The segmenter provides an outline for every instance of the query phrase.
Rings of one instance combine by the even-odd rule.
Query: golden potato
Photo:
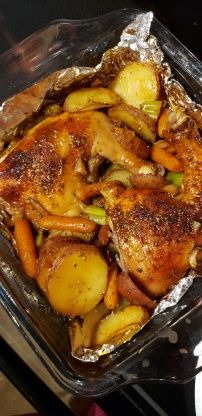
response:
[[[66,97],[63,107],[65,111],[71,112],[92,110],[101,108],[106,107],[120,103],[120,97],[116,93],[111,90],[107,88],[97,87],[90,87],[88,88],[82,88],[71,93]]]
[[[122,122],[132,129],[142,138],[148,141],[153,143],[155,140],[157,128],[155,121],[150,118],[144,111],[133,107],[122,104],[111,108],[108,112],[108,114],[111,118]]]
[[[135,107],[138,107],[145,102],[150,101],[158,100],[160,89],[160,85],[159,78],[154,66],[149,64],[138,62],[133,63],[129,64],[116,76],[111,85],[112,90],[122,98],[126,103]]]
[[[111,313],[105,318],[100,321],[98,325],[94,336],[93,343],[95,346],[104,344],[105,343],[118,343],[122,342],[126,340],[129,332],[131,336],[139,330],[148,319],[149,315],[147,311],[144,307],[140,306],[127,306],[122,309],[116,311]]]
[[[36,279],[39,286],[45,293],[48,298],[50,303],[55,310],[64,315],[69,315],[73,316],[86,314],[99,303],[105,293],[107,282],[108,266],[97,248],[91,245],[77,242],[61,236],[57,236],[50,238],[44,243],[40,252],[39,261],[39,271]]]
[[[96,328],[100,320],[104,318],[110,311],[109,310],[104,304],[103,302],[99,303],[95,308],[85,315],[84,314],[84,319],[82,328],[83,338],[83,346],[87,348],[91,346],[92,339]]]

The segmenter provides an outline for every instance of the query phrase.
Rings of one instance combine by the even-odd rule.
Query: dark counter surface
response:
[[[153,10],[157,17],[200,59],[202,59],[201,37],[202,29],[202,2],[199,0],[192,0],[188,1],[176,0],[163,1],[155,0],[152,1],[142,0],[137,1],[129,0],[42,0],[0,0],[0,54],[7,49],[14,43],[19,41],[42,26],[51,21],[59,18],[76,19],[88,18],[107,13],[111,11],[125,7],[134,7],[146,10]]]

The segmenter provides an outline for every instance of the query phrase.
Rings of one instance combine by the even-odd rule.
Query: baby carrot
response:
[[[104,245],[108,244],[110,236],[110,230],[108,225],[102,225],[100,228],[98,235],[99,242],[104,246]]]
[[[76,232],[85,233],[89,233],[93,232],[96,228],[96,226],[95,222],[86,218],[79,217],[75,217],[59,216],[55,215],[51,216],[47,215],[47,216],[42,217],[39,222],[39,225],[43,228],[47,229],[48,230],[59,230]]]
[[[37,261],[35,244],[30,224],[27,220],[25,220],[20,219],[15,222],[14,231],[14,236],[16,243],[18,254],[21,261],[24,269],[26,273],[29,277],[34,278],[36,275]]]
[[[100,195],[100,185],[98,184],[89,184],[85,185],[84,185],[79,189],[77,190],[75,194],[77,198],[84,202],[89,199],[97,196]]]
[[[151,148],[151,159],[155,162],[160,164],[170,171],[175,172],[181,172],[183,171],[183,167],[181,162],[173,155],[166,150],[155,145]]]
[[[109,309],[114,309],[118,304],[118,300],[119,296],[118,292],[117,281],[118,269],[116,264],[113,264],[108,273],[108,286],[104,296],[104,302],[105,306]]]

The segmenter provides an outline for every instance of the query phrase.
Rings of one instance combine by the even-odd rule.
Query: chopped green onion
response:
[[[37,236],[36,239],[36,244],[37,248],[40,248],[42,244],[44,239],[43,232],[41,231],[39,231]]]
[[[91,205],[84,208],[84,212],[88,215],[89,219],[90,219],[100,225],[106,225],[107,223],[107,217],[105,209],[102,208],[97,206]]]
[[[162,103],[162,101],[147,101],[149,102],[144,102],[141,107],[143,111],[149,115],[152,119],[157,120],[160,114]]]
[[[183,181],[184,175],[183,173],[175,172],[168,172],[167,176],[166,174],[166,178],[168,182],[169,183],[170,183],[176,186],[181,186]]]

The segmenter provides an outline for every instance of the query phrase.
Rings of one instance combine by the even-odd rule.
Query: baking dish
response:
[[[1,234],[0,239],[1,252],[0,256],[1,278],[0,294],[2,303],[22,333],[54,377],[63,387],[81,395],[96,396],[107,393],[128,383],[138,382],[142,380],[162,380],[170,382],[185,382],[194,376],[201,369],[196,367],[198,357],[194,355],[194,351],[202,336],[201,321],[202,285],[201,279],[197,278],[191,288],[178,304],[157,316],[130,342],[118,348],[113,352],[103,357],[95,364],[83,363],[77,361],[71,357],[68,335],[65,329],[63,318],[55,313],[33,283],[24,276],[19,262],[16,258],[12,248]],[[82,21],[72,21],[62,20],[53,22],[45,28],[37,32],[0,57],[0,80],[1,102],[56,70],[73,65],[86,66],[92,66],[98,63],[104,51],[116,44],[123,28],[141,11],[134,9],[124,9],[99,18]],[[169,32],[155,18],[152,27],[152,32],[157,38],[177,78],[185,87],[190,96],[197,102],[201,100],[202,86],[201,74],[202,64]]]

